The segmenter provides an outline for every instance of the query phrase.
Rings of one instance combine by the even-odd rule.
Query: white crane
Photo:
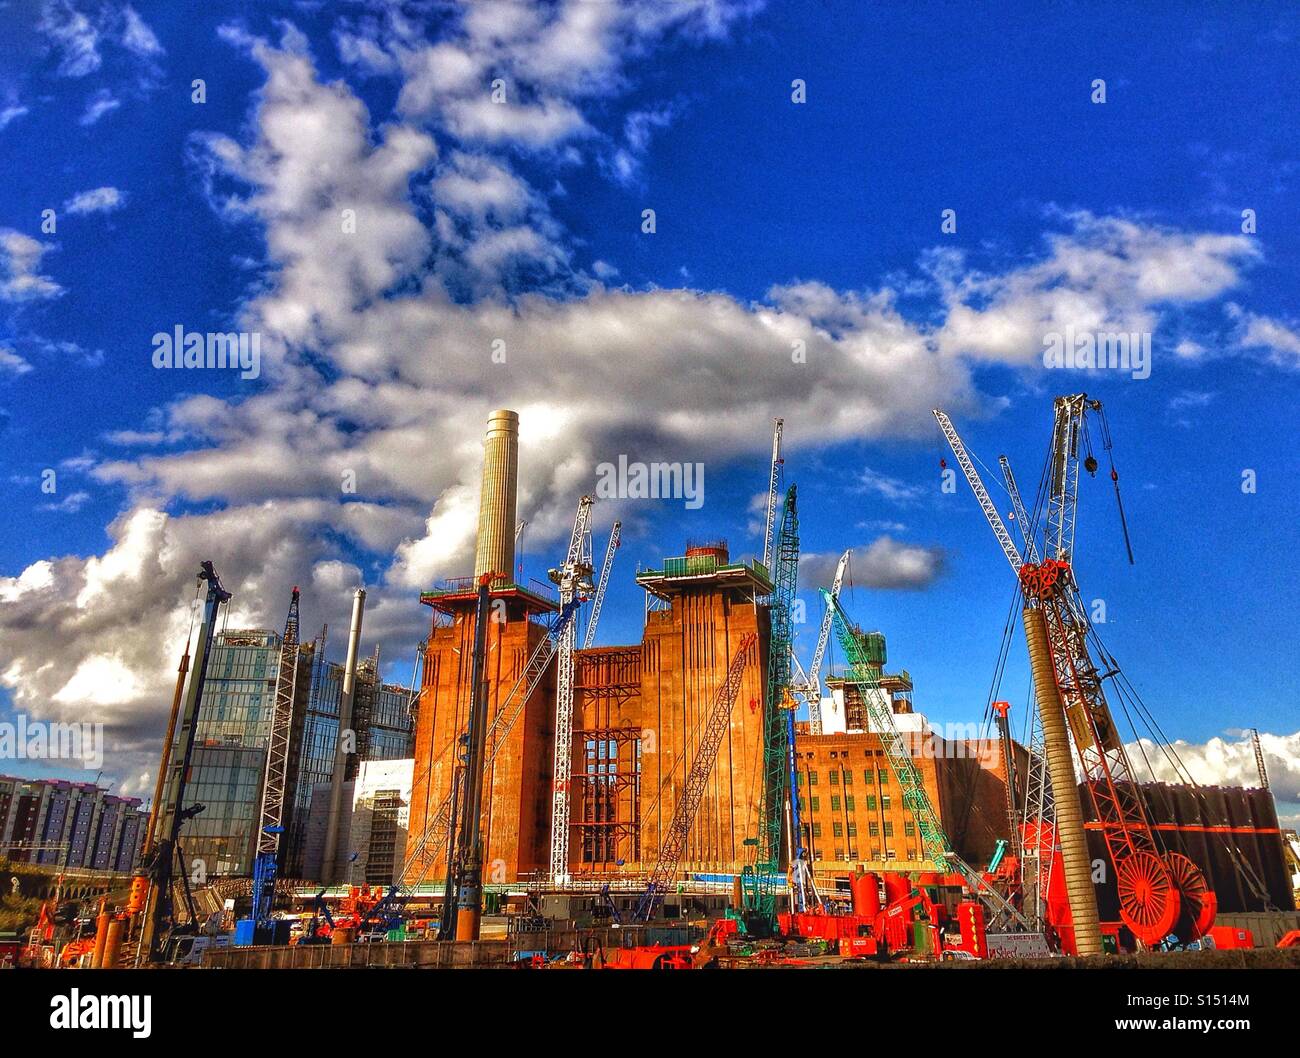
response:
[[[794,689],[803,696],[808,705],[812,735],[822,735],[821,703],[823,692],[820,676],[821,667],[827,647],[834,616],[833,609],[828,606],[825,611],[808,671],[806,672],[793,654],[792,645],[792,660],[798,679]],[[838,599],[852,550],[845,550],[838,562],[830,594],[832,599]]]
[[[612,527],[602,568],[583,642],[583,650],[592,646],[604,599],[616,550],[621,544],[621,521],[616,520]]]
[[[576,624],[571,621],[563,629],[557,651],[557,679],[550,862],[550,877],[554,885],[564,885],[568,875],[570,791],[572,756],[573,688],[573,657],[576,641]],[[592,496],[583,496],[579,502],[567,555],[563,565],[549,571],[549,577],[559,588],[562,609],[575,599],[593,591],[592,581],[593,567],[590,525],[593,500]]]
[[[772,547],[778,501],[781,468],[783,464],[782,450],[783,419],[778,417],[774,421],[774,427],[772,447],[762,563],[771,576]]]

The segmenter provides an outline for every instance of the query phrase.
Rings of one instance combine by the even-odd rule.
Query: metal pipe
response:
[[[519,415],[511,410],[498,410],[490,413],[484,447],[484,457],[474,576],[478,579],[487,573],[511,579],[514,571]]]
[[[338,881],[335,861],[337,857],[338,831],[347,761],[347,754],[344,749],[345,732],[351,728],[359,643],[366,595],[364,588],[355,591],[340,703],[338,736],[336,742],[330,789],[330,802],[321,871],[321,881],[332,884]]]
[[[1042,727],[1044,751],[1052,788],[1055,793],[1056,837],[1061,846],[1063,870],[1077,954],[1081,956],[1103,954],[1095,890],[1091,878],[1091,858],[1088,850],[1062,701],[1054,669],[1046,624],[1041,608],[1026,608],[1022,613],[1035,693]]]
[[[478,940],[482,903],[482,875],[483,849],[480,829],[487,712],[486,684],[484,679],[490,593],[489,586],[492,574],[488,572],[480,576],[475,617],[474,642],[471,671],[471,709],[468,728],[469,734],[466,757],[465,794],[459,844],[460,872],[456,922],[456,941]]]

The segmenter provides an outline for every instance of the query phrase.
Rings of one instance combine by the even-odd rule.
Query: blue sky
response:
[[[0,712],[104,721],[122,788],[145,789],[198,559],[212,557],[237,596],[232,621],[279,624],[291,585],[304,585],[304,621],[343,627],[350,587],[365,581],[390,677],[404,681],[427,613],[415,602],[421,586],[468,571],[479,441],[490,408],[523,412],[525,572],[544,578],[597,464],[619,456],[705,463],[706,504],[622,500],[597,507],[597,550],[613,516],[626,523],[600,640],[636,641],[643,599],[629,576],[696,538],[728,537],[734,553],[752,553],[772,415],[786,418],[788,480],[798,482],[809,577],[854,547],[850,612],[889,635],[891,663],[913,672],[918,707],[940,722],[981,718],[1011,593],[1010,573],[968,490],[940,491],[943,443],[928,410],[943,405],[987,465],[1005,451],[1028,490],[1046,452],[1053,395],[1086,390],[1106,403],[1138,563],[1129,568],[1105,475],[1081,489],[1078,570],[1085,598],[1106,600],[1105,641],[1206,781],[1254,776],[1236,730],[1260,727],[1288,802],[1300,798],[1294,645],[1297,466],[1290,437],[1300,375],[1297,127],[1300,19],[1283,5],[1138,13],[1123,5],[966,11],[954,6],[724,2],[523,5],[379,4],[92,5],[73,0],[0,7],[0,482]],[[1150,333],[1151,376],[1044,369],[1043,335],[1064,326]],[[154,369],[151,336],[174,327],[260,333],[262,374]],[[1028,689],[1018,641],[1003,688],[1019,707]]]

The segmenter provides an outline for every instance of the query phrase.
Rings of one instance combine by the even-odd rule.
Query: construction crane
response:
[[[676,875],[689,833],[694,822],[721,745],[730,725],[730,718],[746,666],[752,658],[758,635],[751,633],[741,643],[734,655],[726,678],[716,693],[712,709],[679,799],[661,845],[655,865],[650,874],[647,888],[638,905],[636,919],[648,922]]]
[[[776,521],[781,473],[783,462],[782,449],[783,427],[783,418],[775,418],[771,456],[762,562],[764,567],[770,574],[772,570],[773,533],[777,529]]]
[[[561,635],[557,652],[556,704],[550,861],[550,878],[555,885],[563,885],[568,875],[570,788],[572,760],[573,680],[573,658],[576,640],[576,624],[569,622]],[[559,587],[561,607],[592,592],[593,563],[590,524],[593,499],[590,495],[580,498],[565,562],[549,572],[550,579]]]
[[[821,702],[823,695],[820,673],[831,630],[833,611],[828,607],[824,613],[817,640],[808,671],[804,671],[797,658],[792,658],[798,680],[796,690],[804,697],[809,709],[811,732],[814,736],[822,734]],[[838,561],[830,593],[832,598],[838,599],[852,550],[846,550]]]
[[[616,520],[612,527],[603,563],[583,641],[583,650],[592,646],[609,580],[615,553],[621,542],[621,521]]]
[[[872,663],[858,631],[844,612],[839,602],[823,590],[822,594],[835,615],[836,633],[850,667],[851,681],[859,688],[872,732],[876,734],[902,791],[902,803],[915,822],[925,859],[937,870],[959,872],[971,892],[988,908],[991,928],[1034,932],[1022,914],[954,851],[931,803],[921,775],[897,726],[891,703],[881,688],[876,668]]]
[[[790,835],[790,889],[793,909],[801,911],[816,899],[802,838],[802,829],[794,776],[794,701],[791,686],[792,627],[791,612],[796,593],[799,546],[796,486],[787,490],[775,553],[775,569],[769,610],[770,618],[767,695],[764,714],[763,788],[756,861],[751,872],[746,868],[746,906],[759,920],[772,925],[776,920],[776,888],[782,864],[782,829],[789,805]]]
[[[259,819],[257,851],[253,867],[252,904],[248,941],[254,944],[257,931],[268,929],[273,906],[281,836],[284,832],[283,817],[289,753],[299,669],[299,590],[296,585],[292,591],[281,645]]]
[[[1143,945],[1159,944],[1176,928],[1185,939],[1202,934],[1212,921],[1214,898],[1200,869],[1184,854],[1163,852],[1156,838],[1101,684],[1115,672],[1100,673],[1087,648],[1091,624],[1073,572],[1080,465],[1094,476],[1099,465],[1090,448],[1081,462],[1080,451],[1087,441],[1085,415],[1093,412],[1100,420],[1105,451],[1113,448],[1101,403],[1083,393],[1056,398],[1047,480],[1047,513],[1042,560],[1021,561],[1011,541],[947,415],[934,413],[1015,571],[1025,603],[1023,621],[1043,733],[1044,755],[1053,790],[1073,791],[1076,779],[1069,748],[1072,741],[1079,767],[1115,872],[1122,922]],[[1077,799],[1063,794],[1055,798],[1055,836],[1059,837],[1076,947],[1080,954],[1100,953],[1101,945],[1090,859]],[[1119,511],[1130,561],[1132,553],[1121,501]],[[1111,457],[1110,475],[1119,501],[1118,475]]]
[[[144,906],[144,921],[139,947],[151,962],[161,962],[164,956],[166,931],[175,928],[172,883],[178,874],[185,887],[185,899],[189,900],[188,875],[185,871],[179,842],[181,829],[185,821],[203,810],[201,804],[183,808],[193,754],[199,713],[220,608],[230,600],[232,594],[224,589],[211,561],[200,563],[199,582],[207,586],[203,619],[197,639],[193,665],[176,735],[176,744],[169,756],[168,773],[164,796],[155,822],[151,861],[147,866],[150,877],[150,890]],[[191,922],[197,927],[192,911]]]

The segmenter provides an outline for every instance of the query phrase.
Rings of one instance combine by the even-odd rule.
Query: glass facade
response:
[[[208,876],[251,874],[275,696],[282,637],[269,629],[219,632],[213,646],[200,712],[186,805],[204,804],[204,812],[185,823],[181,843],[192,872],[199,865]],[[281,874],[302,878],[307,818],[314,785],[330,782],[338,733],[344,666],[315,661],[316,644],[308,642],[301,647],[294,725],[290,743]],[[358,752],[350,759],[346,779],[354,778],[360,760],[401,759],[412,755],[412,729],[406,688],[377,682],[375,658],[359,661],[353,709]]]

